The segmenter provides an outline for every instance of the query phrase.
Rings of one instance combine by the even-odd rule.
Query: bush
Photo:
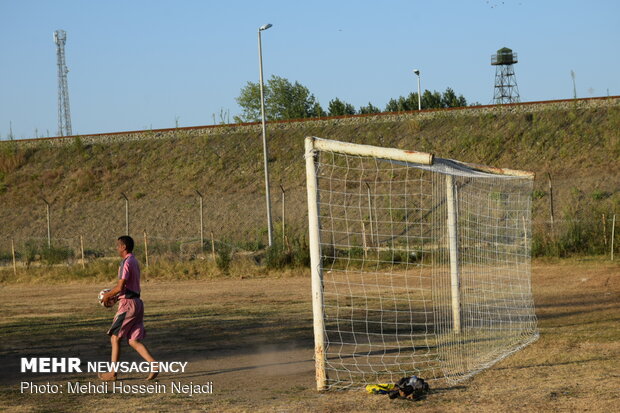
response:
[[[294,238],[291,242],[285,241],[287,245],[284,245],[281,235],[275,237],[272,246],[267,248],[265,256],[265,263],[268,269],[282,269],[288,267],[294,268],[297,267],[310,267],[310,253],[308,244],[305,237],[299,238]]]
[[[41,252],[41,259],[49,265],[59,264],[66,261],[74,256],[73,250],[66,247],[56,247],[53,246],[44,248]]]
[[[230,267],[232,260],[232,254],[233,250],[231,245],[226,242],[222,241],[216,241],[216,264],[217,268],[225,274],[229,274]]]
[[[267,268],[274,269],[282,269],[292,264],[293,261],[291,252],[285,249],[284,245],[280,242],[274,240],[272,246],[267,248],[265,256],[265,263]]]

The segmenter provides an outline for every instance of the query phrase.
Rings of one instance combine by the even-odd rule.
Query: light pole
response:
[[[265,24],[258,29],[258,42],[259,64],[259,76],[260,94],[261,108],[262,130],[262,134],[264,158],[265,185],[266,195],[267,218],[268,222],[268,236],[269,246],[271,247],[273,243],[271,206],[270,197],[269,172],[268,165],[268,150],[266,134],[266,126],[264,102],[263,79],[262,51],[261,36],[261,32],[270,28],[273,24]]]
[[[420,79],[420,70],[416,69],[414,69],[413,72],[417,75],[418,85],[418,110],[421,110],[421,104]]]

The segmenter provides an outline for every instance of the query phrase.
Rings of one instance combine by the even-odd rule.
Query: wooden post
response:
[[[12,256],[13,264],[14,274],[16,277],[17,273],[16,266],[16,261],[14,245],[14,241],[12,238],[11,243]]]
[[[364,258],[367,259],[367,254],[368,248],[367,244],[366,235],[365,225],[363,221],[361,222],[362,228],[362,237],[364,254]]]
[[[285,227],[285,191],[282,185],[280,184],[281,191],[282,197],[282,230],[283,242],[283,246],[285,243],[286,236]]]
[[[84,252],[83,241],[83,237],[84,236],[80,235],[80,246],[81,252],[82,264],[82,268],[85,269],[85,259]]]
[[[553,191],[551,177],[550,173],[549,172],[547,173],[548,179],[549,201],[550,214],[550,218],[552,233],[553,236],[555,236],[554,225],[554,208],[553,195]]]
[[[311,264],[311,281],[312,289],[314,342],[315,346],[315,369],[317,390],[327,390],[326,358],[325,353],[325,329],[323,307],[322,269],[321,264],[319,230],[318,207],[317,181],[315,165],[314,138],[305,138],[305,145],[306,173],[309,224],[309,241]]]
[[[291,254],[292,252],[292,250],[287,236],[285,236],[284,239],[284,245],[286,246],[288,254]]]
[[[50,205],[48,201],[44,198],[40,197],[44,202],[46,205],[47,226],[48,248],[51,248],[51,239],[50,210]]]
[[[195,190],[199,197],[200,220],[200,232],[201,252],[205,251],[204,250],[204,236],[203,215],[203,197],[202,195],[199,191]]]
[[[369,210],[370,240],[370,246],[374,245],[374,235],[373,226],[372,207],[371,196],[370,187],[368,183],[366,181]],[[378,239],[377,241],[377,246],[378,244]]]
[[[144,237],[145,256],[145,266],[148,267],[149,265],[148,251],[147,234],[145,229],[143,233]]]
[[[121,192],[122,197],[125,199],[125,209],[126,227],[126,235],[129,235],[129,215],[128,204],[128,200],[127,196],[123,193]]]
[[[606,231],[606,216],[603,212],[602,217],[603,236],[604,246],[607,247],[608,243]]]
[[[448,233],[450,264],[451,288],[452,308],[453,328],[455,333],[461,333],[460,292],[460,276],[458,242],[457,219],[458,202],[455,196],[456,186],[455,188],[453,176],[446,174],[446,188],[447,202],[448,224]]]
[[[613,217],[612,222],[611,241],[611,259],[613,262],[614,258],[614,246],[615,230],[616,214],[614,214]]]
[[[211,244],[212,254],[212,258],[215,262],[216,256],[215,246],[214,239],[214,235],[212,231],[210,232],[211,238]]]

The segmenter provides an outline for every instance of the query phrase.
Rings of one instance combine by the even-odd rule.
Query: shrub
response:
[[[217,268],[225,274],[229,274],[230,267],[232,260],[232,254],[233,250],[231,245],[229,243],[222,241],[216,241],[216,264]]]
[[[52,246],[43,248],[41,252],[41,259],[49,265],[59,264],[66,261],[70,258],[72,258],[74,254],[72,249],[65,247],[56,247]]]

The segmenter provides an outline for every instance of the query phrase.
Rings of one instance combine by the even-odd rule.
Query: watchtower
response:
[[[506,47],[498,49],[497,53],[492,55],[491,61],[491,65],[496,66],[495,82],[493,103],[496,104],[515,103],[520,102],[520,97],[514,71],[514,64],[518,63],[517,53]]]

